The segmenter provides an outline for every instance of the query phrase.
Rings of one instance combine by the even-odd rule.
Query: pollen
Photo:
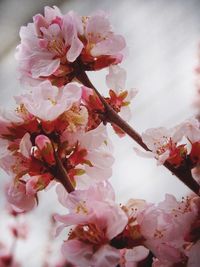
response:
[[[56,100],[50,99],[52,98],[48,98],[48,99],[51,103],[54,107],[57,103]]]
[[[48,43],[47,49],[51,52],[55,54],[56,56],[60,58],[61,57],[62,57],[66,54],[66,50],[64,40],[60,38],[55,38],[57,39],[50,40]]]
[[[96,224],[90,223],[86,225],[80,225],[75,228],[71,234],[70,238],[71,237],[73,237],[73,236],[86,243],[88,243],[96,246],[97,245],[101,245],[107,242],[107,238],[106,238],[104,230],[99,228]]]
[[[88,210],[86,206],[85,201],[81,202],[79,202],[78,206],[77,204],[75,211],[76,209],[76,213],[80,214],[78,213],[88,214]]]

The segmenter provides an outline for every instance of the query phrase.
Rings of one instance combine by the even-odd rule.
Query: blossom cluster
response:
[[[198,266],[199,258],[197,252],[200,248],[199,235],[200,211],[200,202],[199,198],[193,196],[184,198],[179,202],[171,195],[166,195],[165,200],[156,205],[139,199],[130,199],[126,205],[118,205],[115,201],[115,195],[111,186],[107,181],[90,187],[86,190],[77,190],[67,195],[61,186],[57,188],[58,198],[61,204],[69,210],[68,215],[55,215],[55,219],[63,224],[57,230],[58,234],[64,227],[73,226],[70,231],[62,247],[62,251],[69,261],[78,266],[118,266],[127,266],[145,259],[149,254],[149,250],[154,254],[153,266],[175,266],[175,264],[183,264],[179,266]],[[194,253],[197,256],[193,257]]]
[[[44,11],[44,15],[38,14],[33,17],[33,22],[20,29],[21,44],[17,48],[16,56],[19,63],[21,81],[30,84],[30,79],[34,83],[48,78],[53,84],[62,85],[67,83],[76,77],[77,68],[85,70],[98,70],[108,66],[122,62],[123,55],[122,51],[125,47],[125,41],[123,37],[113,32],[107,16],[104,12],[99,12],[90,16],[80,16],[71,11],[63,16],[57,7],[45,7]]]
[[[15,112],[3,113],[0,119],[0,130],[2,146],[2,153],[0,161],[0,165],[7,173],[13,177],[13,180],[7,191],[8,200],[22,210],[28,210],[33,208],[37,201],[37,192],[44,189],[52,182],[59,179],[60,174],[57,169],[58,158],[61,162],[68,175],[70,180],[74,187],[87,186],[88,183],[98,181],[111,177],[111,168],[113,161],[111,146],[108,139],[105,127],[100,125],[91,131],[87,131],[88,117],[87,109],[81,103],[82,90],[80,86],[70,83],[62,88],[53,87],[49,81],[45,81],[33,88],[32,92],[16,97],[17,105]]]
[[[7,198],[15,210],[26,212],[32,210],[39,202],[39,192],[47,189],[55,184],[58,200],[68,212],[66,215],[55,214],[55,220],[61,223],[57,229],[57,235],[65,228],[69,230],[61,249],[65,260],[74,266],[87,267],[110,267],[114,266],[131,267],[143,262],[144,266],[160,267],[181,266],[197,267],[200,260],[197,252],[200,248],[199,226],[200,222],[200,201],[198,196],[191,195],[179,201],[171,195],[166,195],[165,200],[157,205],[138,199],[132,199],[123,205],[116,204],[114,190],[108,180],[112,176],[113,148],[107,133],[106,124],[110,122],[114,130],[120,137],[125,135],[127,127],[120,127],[117,119],[113,120],[109,113],[118,114],[127,122],[130,118],[130,103],[137,91],[125,89],[126,71],[118,65],[122,60],[126,44],[122,36],[114,33],[107,16],[104,12],[98,12],[89,16],[80,16],[71,11],[63,15],[57,7],[45,7],[44,15],[38,14],[33,17],[33,22],[21,27],[20,33],[21,41],[17,48],[16,56],[19,66],[20,81],[31,90],[15,97],[16,105],[15,111],[0,111],[0,165],[11,178],[6,191]],[[176,168],[186,168],[190,171],[200,166],[200,129],[198,120],[191,119],[169,130],[162,128],[146,130],[139,142],[150,151],[140,153],[157,159],[159,164],[167,163]],[[106,82],[109,92],[107,96],[102,96],[89,81],[85,71],[95,71],[108,67]]]
[[[142,135],[142,139],[143,141],[151,151],[142,155],[149,157],[154,157],[158,160],[158,164],[162,164],[166,162],[166,161],[170,163],[176,167],[186,164],[192,169],[200,164],[200,127],[199,122],[196,118],[192,118],[170,129],[167,129],[163,127],[158,128],[154,128],[146,130]]]

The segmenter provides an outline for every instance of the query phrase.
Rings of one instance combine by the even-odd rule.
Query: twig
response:
[[[70,193],[74,191],[75,190],[66,171],[62,163],[62,162],[57,154],[57,153],[54,149],[54,154],[56,162],[56,170],[57,172],[56,179],[61,182],[61,183],[65,188],[68,193]]]
[[[150,151],[146,145],[142,140],[141,136],[127,123],[118,115],[106,101],[94,86],[89,79],[87,75],[84,71],[81,71],[80,68],[76,77],[82,84],[88,87],[93,89],[98,96],[104,106],[107,121],[116,125],[120,128],[127,134],[137,143],[147,151]],[[189,168],[181,167],[176,168],[168,162],[165,162],[163,165],[188,187],[195,193],[200,196],[200,185],[196,182],[192,176],[191,171]]]

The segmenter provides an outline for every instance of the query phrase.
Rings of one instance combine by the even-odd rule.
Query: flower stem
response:
[[[104,105],[106,118],[107,122],[113,123],[123,130],[126,134],[127,134],[137,143],[147,151],[150,151],[146,145],[142,140],[140,134],[135,131],[132,127],[119,116],[106,101],[99,92],[94,86],[89,79],[87,75],[84,71],[79,71],[77,76],[76,77],[82,84],[88,87],[93,89],[98,96],[102,103]],[[163,165],[173,174],[188,187],[195,193],[200,196],[200,185],[196,182],[192,176],[191,171],[189,168],[180,166],[181,167],[176,168],[168,162],[165,162]]]

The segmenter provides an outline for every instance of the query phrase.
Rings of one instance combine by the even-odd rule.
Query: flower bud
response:
[[[48,164],[53,165],[55,164],[54,151],[51,141],[47,136],[43,135],[38,135],[35,139],[35,143],[39,150],[41,154],[41,156]]]

